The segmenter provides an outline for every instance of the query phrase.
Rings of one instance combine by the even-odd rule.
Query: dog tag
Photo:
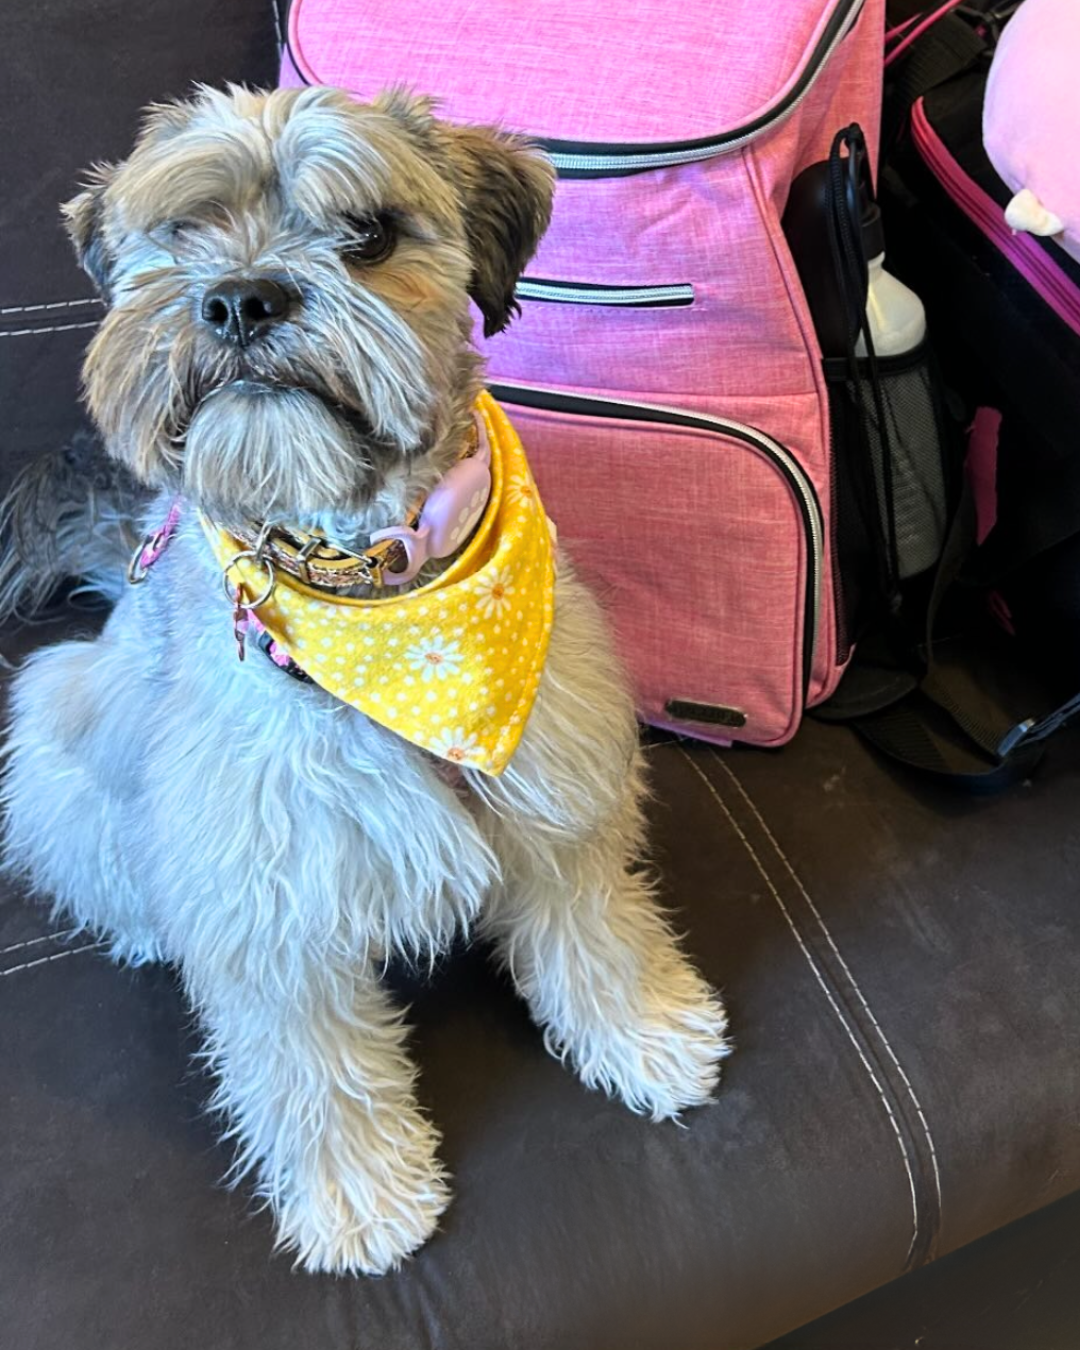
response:
[[[245,640],[248,624],[248,610],[244,602],[244,592],[242,584],[237,584],[233,612],[233,632],[237,647],[238,658],[242,663],[245,658]]]

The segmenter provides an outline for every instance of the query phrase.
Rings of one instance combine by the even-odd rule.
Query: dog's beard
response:
[[[92,347],[85,372],[91,405],[113,453],[149,485],[179,488],[204,510],[231,518],[319,518],[352,514],[366,507],[430,447],[439,398],[427,371],[433,356],[439,386],[456,383],[454,360],[425,349],[409,325],[380,302],[341,285],[328,297],[309,281],[300,316],[243,350],[224,345],[191,319],[191,286],[178,286],[176,277],[161,272],[147,279],[108,315]],[[328,287],[337,275],[310,269]]]
[[[211,392],[198,403],[186,429],[182,471],[184,493],[222,521],[246,516],[258,519],[317,516],[331,509],[341,512],[357,511],[370,499],[376,485],[376,444],[366,420],[359,414],[334,405],[312,390],[245,381],[234,381]]]

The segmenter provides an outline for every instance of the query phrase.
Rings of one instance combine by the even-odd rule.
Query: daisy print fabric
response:
[[[548,647],[554,608],[554,554],[551,530],[517,434],[501,408],[485,391],[478,396],[477,412],[491,449],[492,489],[487,508],[468,546],[443,574],[430,583],[403,595],[367,600],[327,596],[279,573],[273,593],[255,612],[274,640],[317,684],[382,725],[443,760],[492,775],[502,773],[518,744],[534,703]],[[243,547],[229,534],[204,519],[204,529],[220,565],[224,568]],[[261,592],[266,576],[244,558],[229,571],[252,596]]]

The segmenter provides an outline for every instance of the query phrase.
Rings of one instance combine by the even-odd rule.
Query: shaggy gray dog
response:
[[[658,1120],[710,1099],[726,1049],[719,1001],[680,952],[641,870],[643,772],[631,702],[595,603],[560,558],[550,645],[536,703],[508,769],[498,777],[447,767],[311,683],[292,679],[254,648],[239,662],[222,576],[197,517],[228,523],[284,521],[359,549],[441,479],[461,453],[483,374],[471,341],[470,296],[493,333],[510,319],[515,281],[549,219],[553,179],[545,159],[513,136],[438,122],[426,102],[394,94],[362,107],[336,91],[201,91],[192,102],[151,109],[128,161],[94,169],[91,185],[65,208],[72,239],[109,307],[84,366],[88,401],[112,460],[157,496],[143,522],[158,525],[177,496],[184,503],[177,532],[144,586],[118,581],[125,507],[83,481],[58,497],[42,490],[54,559],[6,558],[1,580],[8,609],[71,567],[91,572],[117,601],[102,635],[37,652],[14,679],[5,791],[8,862],[78,925],[107,937],[118,960],[176,962],[203,1025],[240,1176],[250,1173],[276,1216],[279,1238],[309,1270],[384,1273],[429,1238],[449,1198],[433,1126],[417,1107],[405,1022],[378,977],[391,955],[428,956],[467,930],[487,936],[505,963],[552,1050],[584,1080]],[[27,489],[9,507],[17,530]]]

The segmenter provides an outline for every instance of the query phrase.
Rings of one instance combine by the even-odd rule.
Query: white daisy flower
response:
[[[511,584],[509,570],[504,568],[498,570],[489,577],[485,577],[476,585],[477,605],[480,612],[485,618],[497,617],[510,608],[511,602],[510,598],[514,593],[515,587]]]
[[[513,502],[529,502],[537,496],[535,485],[529,475],[525,473],[512,475],[508,480],[506,489],[509,500]]]
[[[432,752],[455,763],[465,763],[472,759],[480,747],[476,736],[465,732],[462,727],[445,730],[431,745]]]
[[[406,651],[406,657],[413,669],[421,672],[422,679],[426,682],[436,678],[442,680],[459,673],[463,659],[459,643],[455,641],[448,642],[437,632],[424,641],[413,645]]]

